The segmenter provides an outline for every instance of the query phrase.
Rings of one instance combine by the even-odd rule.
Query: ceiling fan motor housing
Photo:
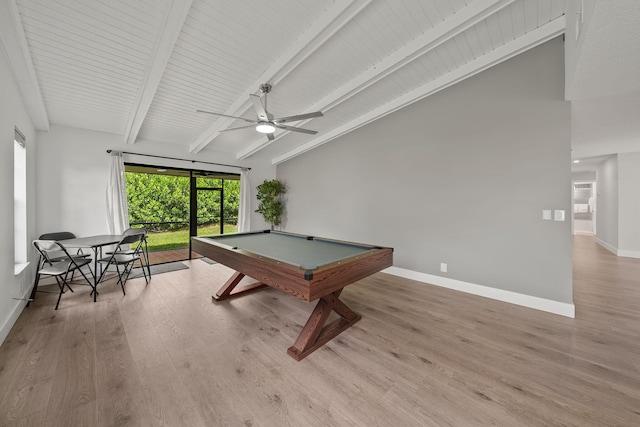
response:
[[[271,84],[267,83],[260,85],[260,91],[265,94],[270,92],[272,88]]]

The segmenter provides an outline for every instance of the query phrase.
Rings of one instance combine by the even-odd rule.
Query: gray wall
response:
[[[288,186],[286,230],[395,247],[394,266],[566,303],[572,303],[571,246],[570,222],[542,221],[542,209],[562,209],[571,214],[570,107],[564,100],[563,41],[558,38],[421,101],[278,166],[277,175]],[[449,273],[440,273],[440,262],[448,263]]]
[[[640,257],[640,153],[622,153],[618,154],[619,172],[619,196],[618,205],[619,219],[619,248],[622,252],[619,254],[625,256]]]
[[[0,244],[0,344],[3,342],[26,303],[13,298],[24,298],[28,295],[33,278],[33,267],[36,260],[30,242],[34,239],[36,210],[35,191],[35,170],[34,165],[37,146],[35,129],[30,119],[6,57],[3,45],[0,40],[0,199],[0,234],[2,238]],[[14,130],[15,126],[26,136],[27,165],[27,252],[31,266],[17,275],[14,274],[14,206],[13,202],[14,188]]]
[[[37,230],[39,234],[47,232],[65,230],[83,236],[108,233],[106,210],[106,193],[110,164],[110,155],[106,153],[107,148],[131,152],[152,153],[156,155],[236,165],[238,161],[230,156],[208,154],[189,155],[182,146],[151,141],[140,141],[133,145],[125,145],[121,135],[86,130],[63,126],[53,125],[49,132],[38,132],[38,139],[40,147],[37,159],[38,174],[37,183],[37,196],[39,204],[47,207],[46,214],[38,215]],[[238,173],[239,169],[195,163],[129,155],[124,155],[126,162],[172,167],[193,168]],[[250,181],[253,188],[264,180],[275,178],[275,167],[255,162],[243,162],[242,166],[252,167]],[[251,222],[254,229],[268,228],[259,214],[253,212],[257,207],[257,201],[254,193]]]
[[[575,182],[583,182],[596,181],[596,172],[594,171],[582,171],[578,172],[572,172],[572,181]]]
[[[633,153],[620,153],[602,163],[597,170],[597,241],[612,252],[620,256],[640,258],[640,152]]]
[[[597,210],[596,225],[598,242],[599,241],[615,253],[618,247],[618,156],[615,155],[598,166],[596,173],[597,175]]]

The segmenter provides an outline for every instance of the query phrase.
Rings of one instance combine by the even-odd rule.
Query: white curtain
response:
[[[240,191],[240,203],[238,217],[238,232],[246,232],[250,231],[251,203],[251,188],[249,178],[249,170],[246,168],[242,168],[240,176],[241,176]]]
[[[126,194],[126,187],[124,171],[124,164],[123,157],[121,152],[112,151],[111,156],[111,164],[106,193],[107,211],[107,220],[110,234],[122,234],[125,230],[129,228],[129,223],[128,206]]]

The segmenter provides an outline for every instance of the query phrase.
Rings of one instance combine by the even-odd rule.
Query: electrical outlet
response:
[[[447,268],[448,268],[446,263],[440,263],[440,271],[443,272],[447,272]]]

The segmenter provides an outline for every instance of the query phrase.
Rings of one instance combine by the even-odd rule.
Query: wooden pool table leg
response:
[[[266,286],[266,285],[259,282],[249,284],[240,288],[235,290],[236,287],[245,276],[243,273],[235,272],[227,281],[216,293],[217,294],[211,297],[216,300],[223,300],[251,291],[253,291]]]
[[[339,298],[342,289],[321,298],[306,323],[300,334],[293,345],[287,351],[290,356],[299,361],[303,359],[361,319],[361,316],[353,311],[342,302]],[[325,326],[325,324],[332,310],[340,315],[340,318]]]

